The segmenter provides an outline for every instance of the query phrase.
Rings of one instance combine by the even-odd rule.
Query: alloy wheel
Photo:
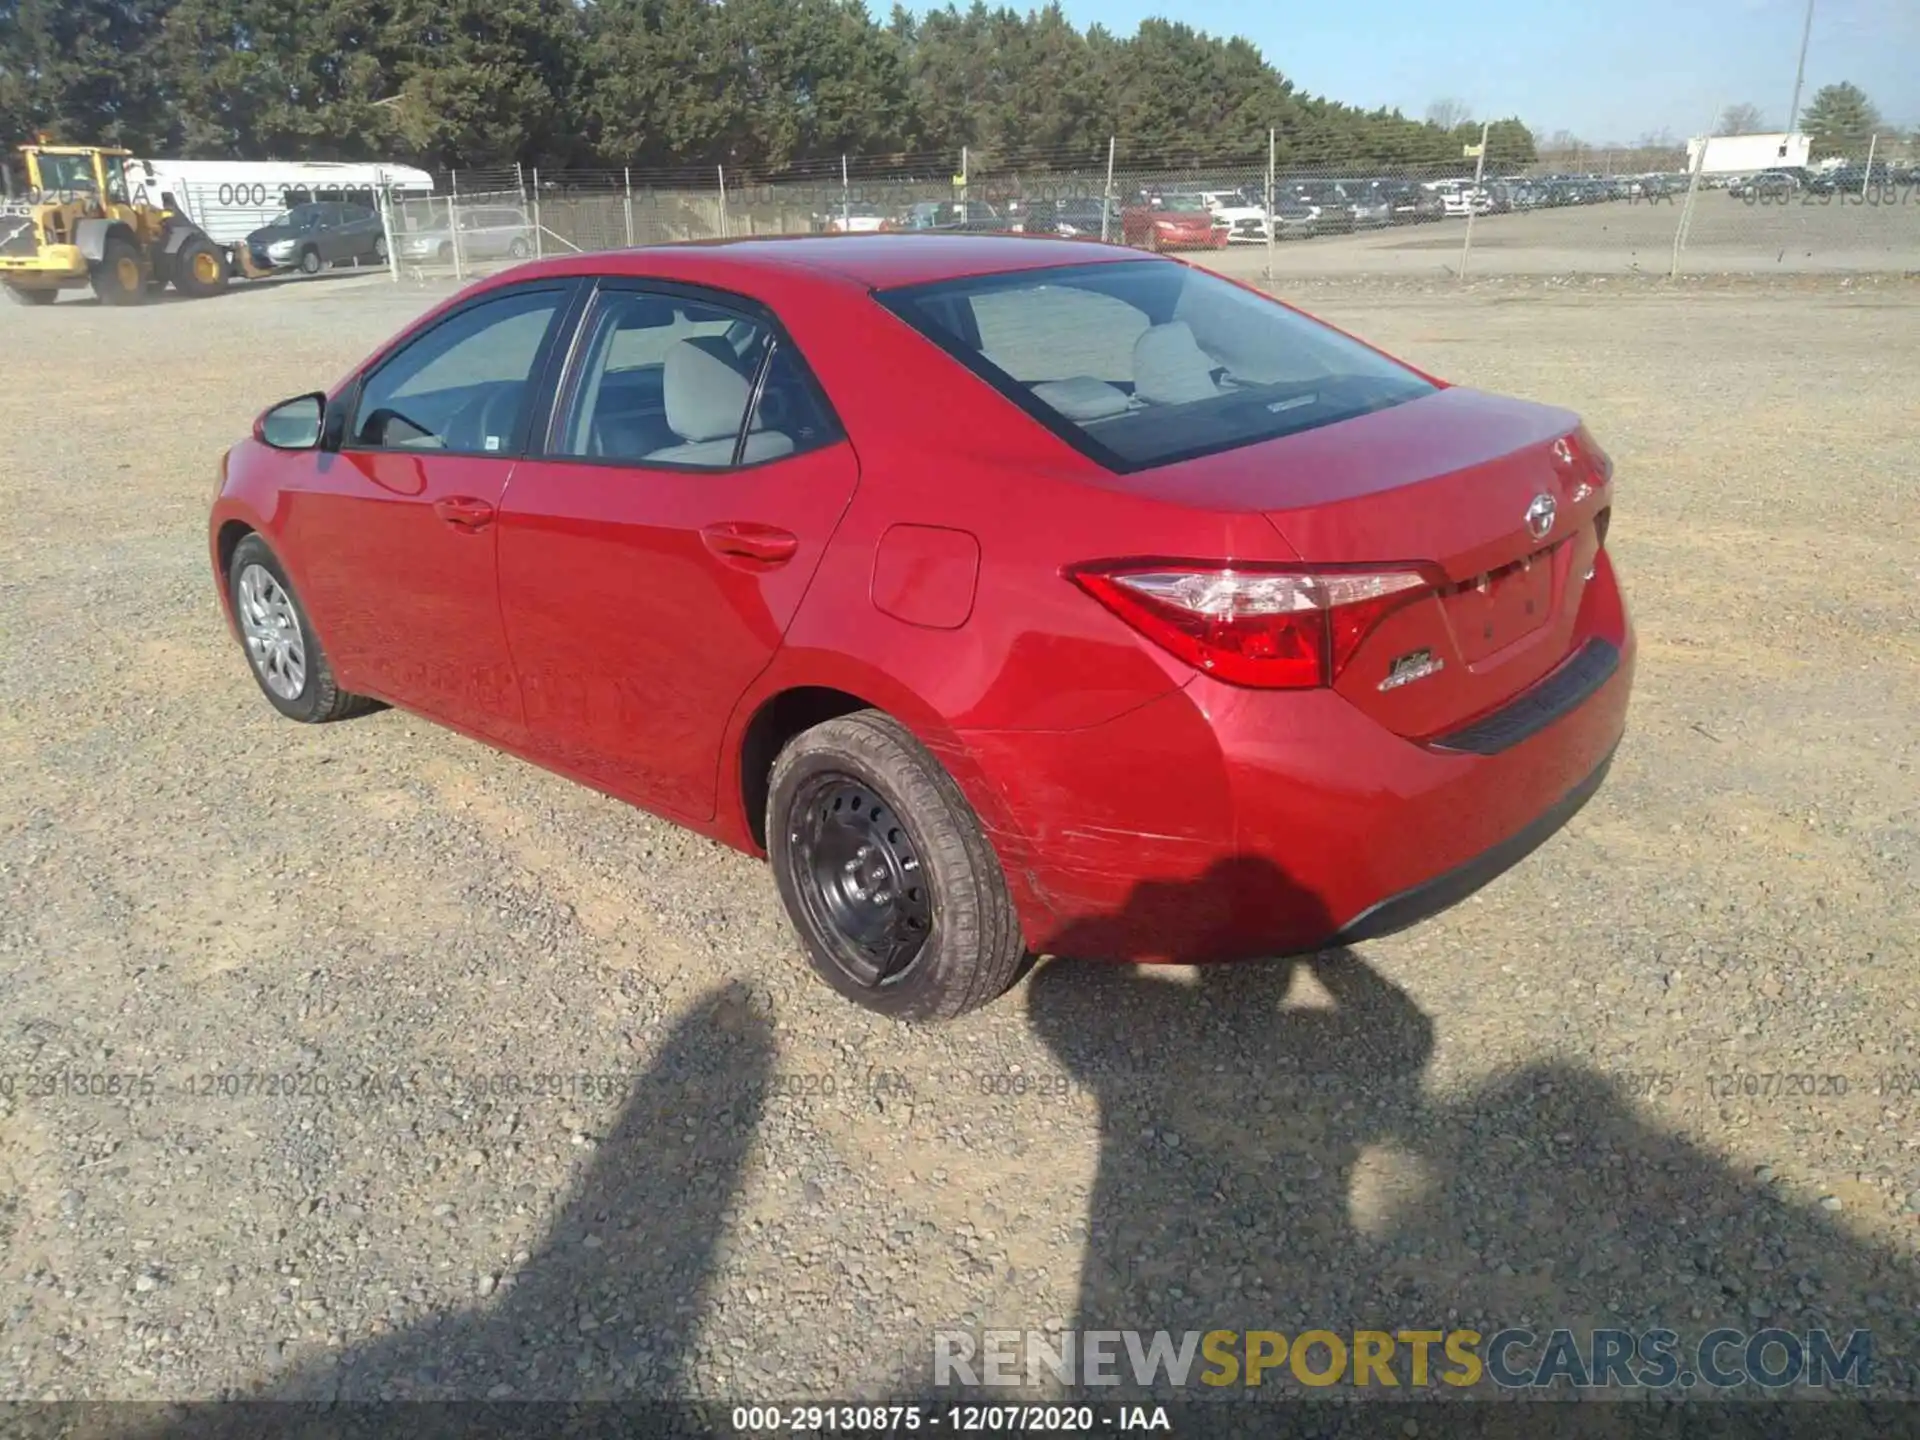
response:
[[[286,700],[298,699],[306,684],[306,652],[298,618],[290,594],[264,566],[251,563],[242,570],[236,588],[236,611],[250,659],[265,686],[274,694]]]

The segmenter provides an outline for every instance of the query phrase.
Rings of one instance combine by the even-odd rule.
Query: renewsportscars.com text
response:
[[[1690,1341],[1670,1329],[1506,1330],[1410,1329],[1393,1330],[1213,1331],[941,1331],[934,1335],[934,1381],[937,1386],[1026,1388],[1053,1383],[1075,1386],[1259,1387],[1263,1384],[1418,1389],[1439,1385],[1463,1390],[1487,1384],[1506,1390],[1562,1388],[1710,1389],[1868,1386],[1872,1373],[1872,1332],[1857,1329],[1838,1340],[1826,1331],[1715,1329]]]

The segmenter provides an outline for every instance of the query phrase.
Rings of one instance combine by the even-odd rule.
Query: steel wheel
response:
[[[933,926],[932,892],[916,846],[902,819],[866,784],[834,771],[811,776],[796,796],[791,812],[788,855],[795,887],[812,923],[829,944],[830,958],[856,986],[874,990],[905,978],[925,948]]]
[[[247,564],[237,582],[236,611],[250,659],[265,686],[273,694],[287,700],[296,700],[306,687],[306,653],[298,618],[289,594],[263,565]]]

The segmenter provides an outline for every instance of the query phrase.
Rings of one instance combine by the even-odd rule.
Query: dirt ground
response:
[[[932,1329],[991,1324],[1251,1329],[1554,1326],[1872,1330],[1878,1387],[1913,1394],[1920,1314],[1920,903],[1920,534],[1916,532],[1920,286],[1883,284],[1439,288],[1354,282],[1285,290],[1332,320],[1455,380],[1577,407],[1618,462],[1612,537],[1643,644],[1630,730],[1607,787],[1562,835],[1470,902],[1408,933],[1309,963],[1190,972],[1044,963],[996,1007],[940,1030],[900,1029],[841,1004],[804,970],[764,866],[400,712],[303,729],[269,710],[218,617],[203,532],[220,452],[267,402],[330,382],[437,293],[347,277],[120,312],[77,303],[0,315],[0,833],[0,1398],[707,1395],[757,1401],[902,1392],[920,1380]]]

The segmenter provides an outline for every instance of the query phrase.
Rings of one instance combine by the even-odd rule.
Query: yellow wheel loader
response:
[[[90,286],[104,305],[136,305],[169,284],[186,297],[207,297],[224,291],[233,269],[233,260],[190,220],[170,208],[131,199],[125,168],[132,152],[112,148],[35,144],[20,147],[26,174],[26,191],[0,203],[0,284],[14,302],[32,306],[52,303],[62,289]]]

